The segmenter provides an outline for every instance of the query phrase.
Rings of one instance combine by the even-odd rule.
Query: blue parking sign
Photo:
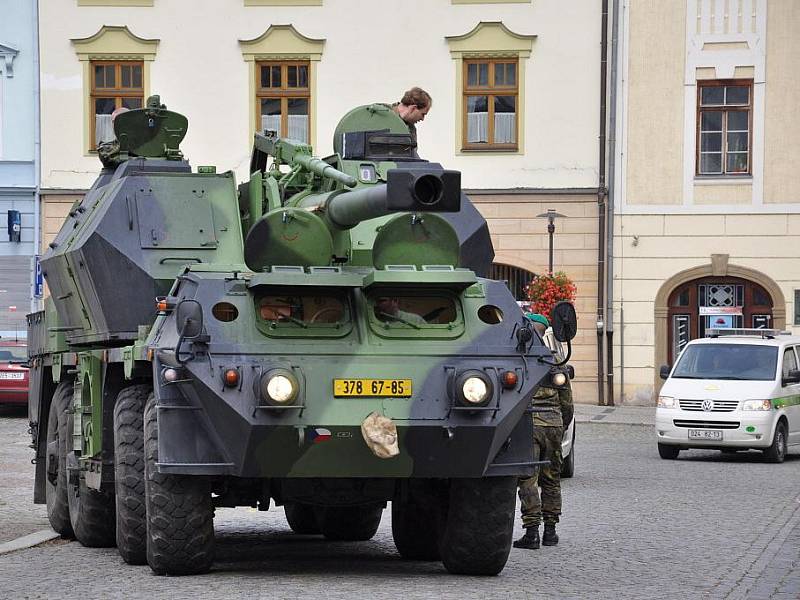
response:
[[[41,265],[40,260],[40,256],[36,254],[35,259],[35,271],[34,294],[34,298],[41,299],[43,296],[43,279]]]

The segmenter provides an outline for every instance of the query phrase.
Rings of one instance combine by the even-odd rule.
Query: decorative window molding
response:
[[[317,64],[321,59],[325,43],[325,39],[312,39],[301,34],[290,24],[270,26],[262,35],[250,40],[239,40],[243,58],[248,65],[250,130],[251,137],[256,130],[256,123],[261,114],[260,106],[257,107],[257,98],[261,73],[258,67],[258,63],[279,63],[308,61],[308,80],[309,122],[308,139],[310,144],[314,145],[316,140],[316,100],[315,96]]]
[[[142,61],[142,97],[147,98],[150,94],[150,65],[155,58],[159,40],[141,38],[132,33],[126,26],[104,26],[97,33],[86,38],[76,38],[71,40],[79,60],[82,64],[85,105],[84,112],[84,147],[88,156],[94,146],[93,132],[95,119],[92,94],[93,86],[93,62],[106,61],[114,62],[135,61]]]
[[[152,7],[154,4],[154,0],[77,0],[78,6],[92,6],[115,7]]]
[[[244,0],[244,7],[270,6],[322,6],[324,0]]]
[[[455,62],[456,106],[455,134],[456,154],[463,154],[481,152],[498,152],[498,150],[463,150],[465,110],[464,96],[465,86],[465,61],[472,59],[497,59],[508,58],[517,60],[517,124],[518,138],[516,148],[502,151],[515,154],[522,154],[524,150],[525,67],[526,59],[531,56],[535,35],[525,35],[516,33],[510,30],[501,22],[480,22],[467,34],[445,37],[450,49],[451,56]]]
[[[20,51],[10,45],[0,44],[0,69],[7,78],[13,77],[13,62]]]
[[[697,119],[700,109],[699,88],[713,80],[752,80],[750,99],[749,145],[748,150],[750,154],[748,168],[751,177],[720,175],[727,183],[736,184],[737,189],[721,195],[718,199],[731,198],[731,203],[739,203],[735,199],[747,194],[751,200],[747,204],[763,205],[763,185],[764,155],[767,0],[687,0],[686,13],[686,55],[684,81],[684,125],[683,204],[689,206],[696,206],[703,203],[708,192],[703,188],[708,183],[698,176],[697,158],[700,152]]]

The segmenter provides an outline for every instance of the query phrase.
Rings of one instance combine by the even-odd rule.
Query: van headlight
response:
[[[749,411],[768,411],[772,409],[772,405],[770,399],[765,399],[763,400],[745,400],[742,405],[742,410]]]
[[[676,398],[668,396],[658,396],[657,406],[658,408],[673,409],[679,408],[678,400]]]

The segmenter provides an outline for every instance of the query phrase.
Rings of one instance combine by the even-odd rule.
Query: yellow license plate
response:
[[[412,393],[412,379],[334,379],[333,390],[334,397],[411,397]]]

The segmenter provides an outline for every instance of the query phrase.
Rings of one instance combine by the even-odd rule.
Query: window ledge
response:
[[[716,185],[728,185],[735,184],[752,185],[753,179],[752,175],[743,175],[739,176],[733,175],[725,175],[721,176],[694,176],[694,184],[702,186],[707,185],[711,186]]]
[[[522,154],[518,148],[461,148],[458,153],[461,154]]]

